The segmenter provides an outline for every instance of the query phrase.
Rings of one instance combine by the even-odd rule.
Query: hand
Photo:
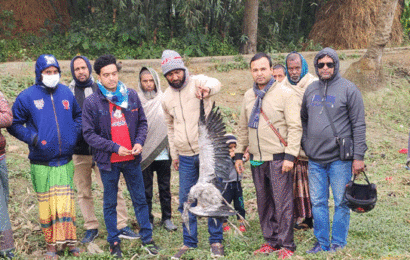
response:
[[[172,161],[172,164],[175,170],[178,171],[179,169],[179,159],[176,159]]]
[[[236,160],[235,163],[235,168],[239,175],[243,175],[242,174],[244,171],[243,162],[240,158],[239,160]]]
[[[360,160],[353,160],[352,170],[354,175],[357,175],[363,172],[364,172],[365,168],[365,166],[364,161]]]
[[[283,162],[282,169],[282,173],[285,173],[291,171],[293,169],[294,163],[293,161],[285,160]]]
[[[244,155],[243,156],[245,162],[246,162],[250,159],[250,155],[248,151],[245,151]]]
[[[118,151],[118,155],[120,156],[124,156],[131,155],[131,150],[129,150],[126,148],[122,146],[121,145]]]
[[[136,144],[135,144],[132,150],[132,155],[138,156],[137,155],[141,154],[142,150],[142,146],[138,143]]]
[[[196,88],[198,88],[196,93],[196,97],[200,99],[209,97],[210,92],[210,88],[208,87],[206,87],[201,84],[201,85]]]

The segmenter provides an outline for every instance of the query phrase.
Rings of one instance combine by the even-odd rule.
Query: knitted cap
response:
[[[164,76],[169,72],[177,69],[181,69],[186,70],[186,68],[183,61],[181,56],[175,51],[171,50],[165,50],[162,55],[161,67]]]
[[[232,134],[225,134],[225,137],[227,137],[227,141],[226,142],[228,145],[233,143],[236,144],[237,142],[237,138]]]

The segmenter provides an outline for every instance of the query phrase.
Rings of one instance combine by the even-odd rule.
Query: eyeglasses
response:
[[[328,68],[333,68],[335,67],[335,63],[318,63],[317,67],[320,69],[324,68],[325,64]]]

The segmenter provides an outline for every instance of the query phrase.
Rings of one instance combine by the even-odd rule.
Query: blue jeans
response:
[[[199,155],[191,156],[183,156],[179,155],[179,183],[180,187],[179,192],[179,205],[178,210],[182,213],[184,204],[187,200],[190,189],[197,183],[199,176]],[[184,245],[189,247],[196,248],[198,243],[197,234],[197,218],[193,214],[189,213],[189,224],[190,234],[183,223],[183,235]],[[216,243],[221,243],[223,239],[222,221],[218,219],[208,218],[208,231],[210,235],[209,240],[209,244]],[[192,206],[196,206],[195,202]]]
[[[312,209],[314,221],[314,234],[317,240],[322,247],[328,249],[332,243],[343,247],[347,244],[347,240],[350,218],[350,209],[348,208],[344,199],[344,195],[346,184],[351,180],[352,174],[352,161],[343,161],[339,160],[326,164],[317,163],[309,160],[308,168],[309,174],[309,186],[312,205]],[[330,227],[328,202],[329,198],[329,184],[332,189],[333,193],[335,208],[335,212],[333,217],[332,234],[331,242],[329,241]]]
[[[107,171],[100,169],[101,174],[101,178],[104,188],[103,204],[104,218],[108,234],[107,240],[111,245],[115,242],[121,242],[119,236],[120,232],[117,228],[117,202],[118,184],[121,172],[122,172],[126,182],[127,187],[129,191],[133,205],[135,214],[140,227],[140,233],[142,242],[145,243],[152,241],[152,229],[149,220],[148,206],[146,201],[144,183],[140,164],[138,164],[134,161],[122,162],[111,164],[111,171]]]

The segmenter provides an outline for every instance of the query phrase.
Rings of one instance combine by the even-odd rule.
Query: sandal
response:
[[[57,260],[59,257],[56,252],[51,251],[47,251],[44,256],[44,259],[55,260]]]

